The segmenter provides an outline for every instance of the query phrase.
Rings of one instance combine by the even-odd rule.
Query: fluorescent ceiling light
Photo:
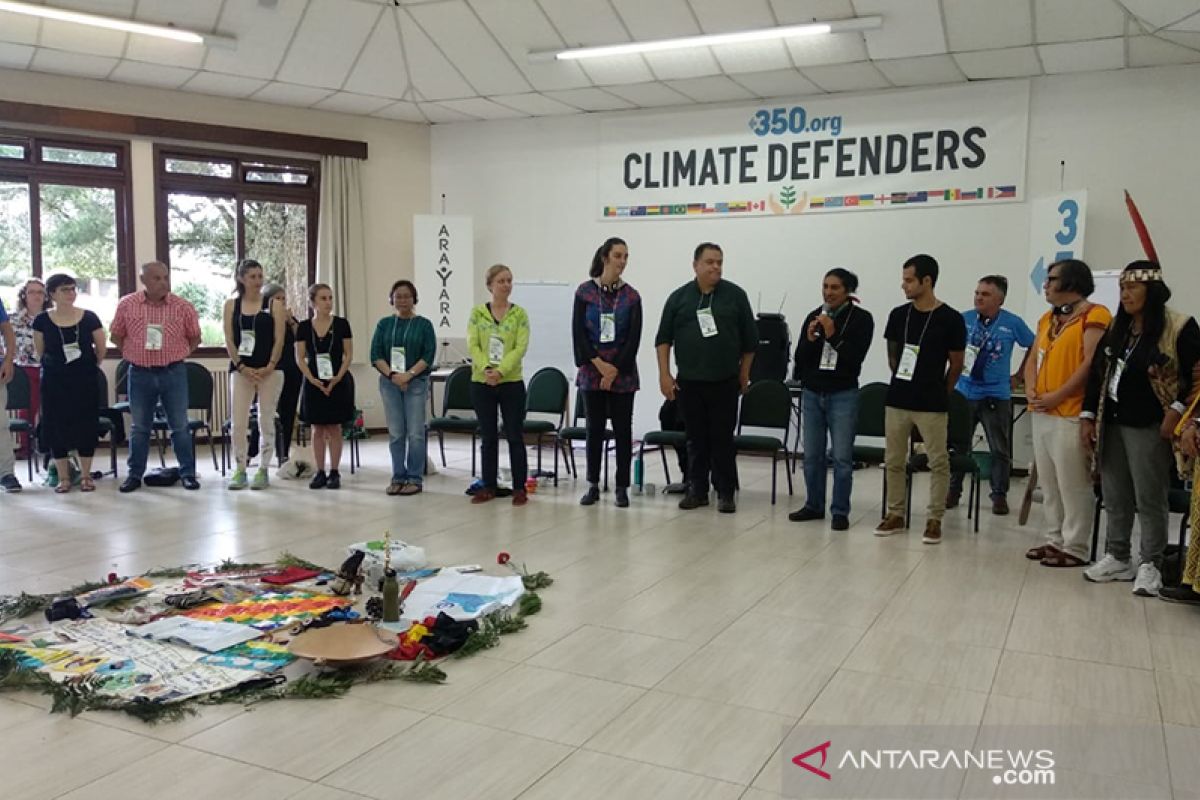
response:
[[[556,60],[571,60],[614,56],[729,44],[774,40],[859,30],[875,29],[882,26],[883,20],[879,15],[852,19],[808,24],[786,26],[718,34],[694,36],[592,47],[573,48],[553,51],[529,52],[528,57],[531,62],[542,62]]]
[[[170,26],[142,23],[129,20],[9,0],[0,0],[0,11],[107,29],[168,39],[186,43],[225,46],[232,46],[236,44],[236,40],[230,37],[191,31]]]

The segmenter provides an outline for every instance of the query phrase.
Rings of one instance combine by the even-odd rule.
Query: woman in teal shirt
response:
[[[478,419],[481,439],[482,487],[472,496],[472,503],[483,503],[495,498],[498,467],[498,411],[502,414],[509,453],[513,484],[513,505],[522,506],[528,502],[526,490],[527,462],[523,436],[526,396],[521,367],[529,342],[529,320],[524,309],[509,302],[512,286],[512,273],[508,267],[498,264],[486,271],[486,283],[493,300],[473,308],[468,325],[468,343],[472,364],[471,400]]]
[[[436,352],[436,338],[431,321],[414,313],[419,297],[415,285],[409,280],[398,280],[393,284],[389,298],[395,313],[380,320],[373,333],[370,356],[372,364],[380,374],[380,390],[389,432],[389,446],[392,465],[392,478],[385,492],[389,495],[409,496],[421,493],[426,459],[426,410],[429,390],[429,374]]]

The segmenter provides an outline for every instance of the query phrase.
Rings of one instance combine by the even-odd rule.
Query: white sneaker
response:
[[[1152,562],[1143,563],[1138,567],[1133,589],[1133,594],[1146,597],[1153,597],[1158,595],[1163,586],[1160,572]]]
[[[1110,554],[1106,554],[1102,560],[1084,570],[1083,574],[1086,580],[1093,582],[1132,581],[1137,573],[1130,561],[1119,561]]]

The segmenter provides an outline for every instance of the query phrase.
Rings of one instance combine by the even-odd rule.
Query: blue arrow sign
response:
[[[1044,257],[1040,257],[1031,270],[1030,277],[1035,290],[1042,290],[1048,271],[1044,261]]]

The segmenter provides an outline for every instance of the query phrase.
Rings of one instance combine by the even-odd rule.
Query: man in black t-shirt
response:
[[[905,470],[911,430],[916,426],[924,443],[932,476],[927,520],[923,540],[927,544],[939,544],[949,478],[949,456],[947,447],[948,399],[962,371],[966,341],[965,323],[960,313],[937,299],[933,291],[940,271],[936,259],[920,253],[907,260],[903,268],[902,288],[909,302],[892,310],[884,330],[892,378],[886,400],[885,424],[886,438],[885,460],[887,488],[886,515],[874,532],[879,536],[886,536],[905,531]]]

